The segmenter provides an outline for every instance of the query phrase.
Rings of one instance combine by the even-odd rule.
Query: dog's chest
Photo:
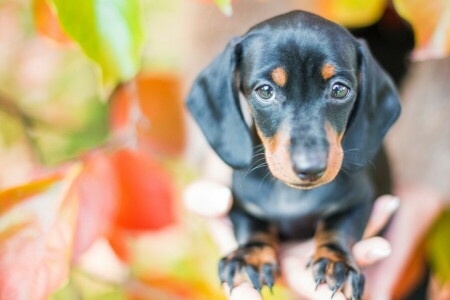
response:
[[[321,215],[328,211],[332,211],[343,204],[335,202],[341,197],[335,192],[333,196],[332,186],[326,185],[320,187],[312,190],[303,190],[291,188],[275,178],[270,174],[260,177],[257,173],[249,176],[236,171],[233,176],[233,192],[236,200],[242,208],[250,214],[263,219],[278,220],[307,218],[308,216]]]
[[[371,191],[370,185],[364,176],[355,176],[344,178],[338,178],[330,183],[311,190],[302,190],[289,187],[269,174],[267,169],[247,175],[241,171],[235,171],[233,174],[233,191],[235,200],[240,207],[249,214],[261,219],[269,220],[278,224],[282,232],[285,227],[289,232],[286,234],[291,235],[292,231],[305,229],[309,227],[314,228],[317,221],[336,212],[345,210],[359,201],[363,201],[370,197]]]

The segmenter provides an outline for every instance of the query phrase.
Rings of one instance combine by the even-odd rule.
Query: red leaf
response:
[[[132,239],[136,237],[135,233],[134,233],[129,230],[121,228],[117,226],[113,228],[108,237],[108,240],[112,248],[116,254],[122,261],[127,262],[131,262],[131,252],[129,243]]]
[[[116,223],[120,228],[136,230],[156,230],[175,222],[174,209],[174,202],[175,192],[172,180],[168,174],[154,161],[148,156],[140,152],[134,152],[130,150],[120,150],[112,156],[116,169],[120,186],[119,207]]]

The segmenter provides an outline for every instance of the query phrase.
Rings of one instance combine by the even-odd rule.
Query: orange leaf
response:
[[[33,0],[33,5],[34,19],[37,32],[43,36],[47,37],[61,45],[67,45],[72,43],[70,38],[64,33],[56,15],[55,10],[49,4],[48,0]]]
[[[60,287],[67,277],[78,209],[78,199],[75,194],[71,192],[70,186],[79,170],[76,166],[71,168],[63,181],[55,182],[45,192],[34,196],[25,203],[18,205],[2,217],[3,228],[7,228],[3,232],[3,237],[0,241],[0,299],[14,300],[19,299],[47,299],[49,295]],[[27,184],[22,188],[27,189]]]
[[[414,55],[415,59],[421,59],[440,58],[450,54],[450,1],[446,0],[394,0],[395,7],[400,15],[411,23],[415,33],[416,45],[416,49]]]
[[[21,186],[8,189],[0,192],[0,216],[9,210],[16,205],[28,199],[33,196],[44,192],[52,186],[56,182],[62,178],[60,174],[54,174],[49,177],[26,184]]]
[[[176,76],[172,74],[158,75],[140,75],[136,80],[141,109],[145,117],[147,122],[143,122],[145,126],[140,126],[139,131],[139,139],[143,142],[143,146],[149,148],[152,153],[163,154],[178,155],[182,153],[186,143],[185,136],[185,128],[183,110],[183,103],[181,97],[181,88],[180,79]],[[129,121],[129,109],[131,100],[124,89],[119,89],[114,97],[111,112],[111,125],[114,130],[118,130],[126,126]]]

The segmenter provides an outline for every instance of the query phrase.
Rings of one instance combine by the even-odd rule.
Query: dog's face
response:
[[[231,41],[225,50],[198,78],[188,98],[188,106],[211,144],[218,153],[227,163],[236,168],[248,166],[252,158],[254,141],[250,136],[248,127],[243,120],[241,110],[249,109],[257,133],[264,146],[267,163],[273,175],[292,187],[308,189],[327,183],[334,179],[341,169],[344,161],[344,153],[348,151],[347,164],[364,165],[375,153],[384,135],[399,113],[399,105],[393,86],[388,77],[373,60],[369,52],[343,28],[320,17],[304,12],[293,12],[269,20],[254,27],[244,36]],[[239,106],[238,93],[242,93],[246,100],[243,108]]]
[[[269,31],[256,28],[249,32],[240,43],[242,52],[238,70],[239,86],[247,102],[258,134],[264,146],[268,165],[273,175],[287,184],[299,188],[312,188],[329,182],[335,178],[341,168],[343,157],[342,140],[351,111],[355,102],[358,86],[357,80],[358,72],[357,50],[350,36],[340,27],[303,28],[297,31],[286,30],[277,23]]]

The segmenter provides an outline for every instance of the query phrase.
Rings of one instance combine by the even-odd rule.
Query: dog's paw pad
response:
[[[275,279],[278,273],[278,265],[276,251],[272,246],[261,243],[250,243],[239,248],[227,256],[221,259],[219,263],[219,277],[222,283],[227,283],[231,290],[234,286],[246,281],[250,282],[254,288],[260,291],[264,285],[268,286],[271,290],[275,282]]]

